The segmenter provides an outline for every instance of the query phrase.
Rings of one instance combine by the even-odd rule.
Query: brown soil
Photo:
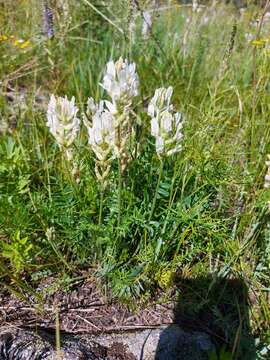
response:
[[[96,285],[93,280],[85,280],[81,283],[75,286],[68,292],[59,290],[50,295],[45,289],[51,287],[53,279],[50,279],[38,289],[41,296],[43,305],[38,304],[33,298],[29,297],[25,301],[19,300],[16,296],[5,291],[0,292],[0,321],[2,325],[9,324],[31,328],[55,329],[57,314],[59,312],[60,326],[60,330],[71,333],[92,333],[113,332],[157,327],[161,325],[173,323],[174,315],[174,305],[173,301],[161,305],[152,301],[138,310],[132,310],[127,306],[113,301],[102,293]]]

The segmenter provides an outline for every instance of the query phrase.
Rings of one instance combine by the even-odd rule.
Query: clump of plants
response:
[[[110,61],[107,65],[105,74],[101,85],[111,100],[102,100],[97,104],[92,97],[88,98],[86,110],[82,115],[82,120],[79,119],[74,96],[71,100],[67,98],[51,96],[47,113],[47,124],[59,147],[64,154],[67,161],[71,163],[71,168],[75,167],[73,163],[74,143],[78,135],[80,124],[83,123],[87,130],[89,146],[94,158],[94,165],[96,177],[100,188],[100,206],[98,222],[101,226],[103,212],[104,192],[111,182],[117,179],[118,183],[118,228],[121,223],[122,199],[122,190],[128,175],[128,167],[148,150],[142,148],[142,137],[138,138],[137,133],[143,125],[134,109],[134,101],[139,93],[139,80],[134,62],[130,64],[121,58],[117,62]],[[156,190],[153,196],[149,218],[149,222],[153,215],[161,181],[164,159],[180,152],[182,148],[182,117],[179,112],[175,112],[171,100],[173,87],[157,89],[148,106],[148,114],[151,120],[150,133],[154,139],[156,154],[160,163],[159,175]],[[117,175],[113,174],[117,168]],[[146,123],[145,129],[149,128]]]
[[[39,20],[35,19],[29,2],[16,6],[4,5],[0,15],[4,22],[0,51],[3,59],[0,70],[2,76],[0,122],[0,163],[0,198],[1,276],[6,285],[16,276],[16,289],[21,287],[17,277],[27,277],[33,285],[44,277],[53,276],[66,284],[81,275],[81,270],[102,279],[102,286],[108,286],[116,298],[144,300],[160,292],[171,294],[175,273],[194,279],[210,274],[215,277],[248,279],[249,292],[253,294],[250,321],[253,332],[269,340],[269,210],[269,161],[265,162],[269,149],[269,109],[268,86],[269,60],[268,41],[269,24],[263,10],[249,7],[240,14],[225,5],[191,7],[172,2],[170,7],[152,7],[149,2],[139,2],[132,7],[119,7],[119,2],[89,2],[78,6],[77,2],[68,1],[63,5],[53,3],[54,35],[40,38],[41,11],[39,6]],[[196,303],[215,303],[223,296],[206,290]],[[11,46],[13,36],[31,41],[21,49]],[[225,317],[221,321],[238,336],[238,326]],[[123,59],[106,64],[109,57],[116,59],[121,55],[135,62],[137,66]],[[19,101],[11,101],[11,89],[17,93]],[[50,132],[44,125],[45,111]],[[46,103],[50,93],[55,93],[51,97],[48,109]],[[193,291],[201,293],[197,282]],[[237,341],[230,337],[231,349]],[[215,306],[212,311],[220,318]],[[178,110],[184,114],[184,121]]]

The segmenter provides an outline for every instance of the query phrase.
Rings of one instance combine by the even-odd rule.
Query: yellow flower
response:
[[[5,35],[1,35],[0,37],[0,41],[4,41],[8,39],[9,38]]]
[[[24,41],[20,46],[21,49],[23,49],[29,46],[30,44],[30,40],[26,40],[28,41]]]
[[[266,40],[262,39],[257,39],[259,40],[254,40],[252,41],[252,45],[257,46],[261,46],[265,44],[266,42]]]
[[[20,39],[18,40],[17,38],[15,41],[14,39],[13,45],[15,46],[19,46],[22,41]]]

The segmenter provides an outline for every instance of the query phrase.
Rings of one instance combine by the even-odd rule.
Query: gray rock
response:
[[[215,350],[214,346],[207,334],[199,332],[186,332],[177,325],[171,325],[166,327],[128,332],[99,335],[83,335],[61,334],[61,360],[207,360],[207,353]],[[57,359],[57,355],[55,350],[54,335],[43,331],[37,333],[12,327],[0,329],[0,360],[25,360],[44,359],[49,360]]]
[[[214,352],[215,348],[210,338],[207,334],[200,332],[186,332],[177,325],[172,325],[154,329],[137,331],[126,333],[105,335],[96,337],[95,340],[109,348],[113,342],[123,343],[132,354],[139,360],[203,360],[208,359],[207,352]]]

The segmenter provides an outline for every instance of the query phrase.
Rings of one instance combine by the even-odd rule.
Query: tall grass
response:
[[[55,6],[55,38],[48,41],[41,33],[41,13],[35,1],[9,6],[3,3],[0,8],[1,34],[8,36],[8,40],[2,40],[0,44],[2,90],[6,93],[11,86],[21,97],[9,102],[6,95],[0,98],[1,123],[5,129],[0,138],[0,224],[3,237],[1,245],[4,277],[13,281],[11,286],[22,287],[9,275],[16,269],[32,277],[32,284],[46,274],[72,277],[77,269],[90,268],[111,288],[114,296],[122,299],[143,298],[161,288],[165,291],[170,288],[172,275],[177,270],[190,277],[214,272],[225,277],[240,277],[247,281],[251,293],[255,294],[251,317],[254,332],[269,338],[270,313],[268,305],[269,287],[269,218],[267,206],[270,191],[263,188],[266,156],[269,152],[269,22],[263,19],[259,37],[256,20],[261,13],[260,9],[250,8],[242,14],[230,6],[202,7],[200,12],[192,12],[191,7],[172,5],[167,9],[156,10],[151,34],[147,40],[142,39],[140,32],[142,22],[141,13],[137,12],[135,40],[131,45],[125,10],[117,0],[107,7],[91,1],[74,2],[69,1],[71,19],[66,27],[61,27],[61,10]],[[139,155],[132,163],[122,181],[120,207],[117,189],[117,166],[113,168],[110,186],[105,190],[101,200],[94,172],[94,161],[83,128],[76,144],[76,160],[79,165],[80,184],[75,184],[58,148],[46,128],[46,106],[50,93],[61,95],[75,96],[80,109],[84,110],[88,95],[99,101],[104,95],[100,85],[108,59],[117,60],[120,55],[136,62],[140,80],[140,96],[134,108],[140,119],[136,135],[140,144]],[[159,161],[154,152],[154,139],[146,135],[151,124],[145,110],[156,88],[174,86],[173,101],[177,110],[184,114],[184,140],[182,152],[163,162],[161,171]],[[30,45],[24,49],[14,46],[12,37],[30,39]],[[31,246],[21,242],[21,238],[29,239]],[[102,222],[100,212],[100,201],[102,201]],[[11,127],[12,120],[16,122],[16,128]],[[14,236],[19,230],[22,238]],[[21,19],[31,19],[30,24]],[[88,4],[94,4],[98,11]]]

